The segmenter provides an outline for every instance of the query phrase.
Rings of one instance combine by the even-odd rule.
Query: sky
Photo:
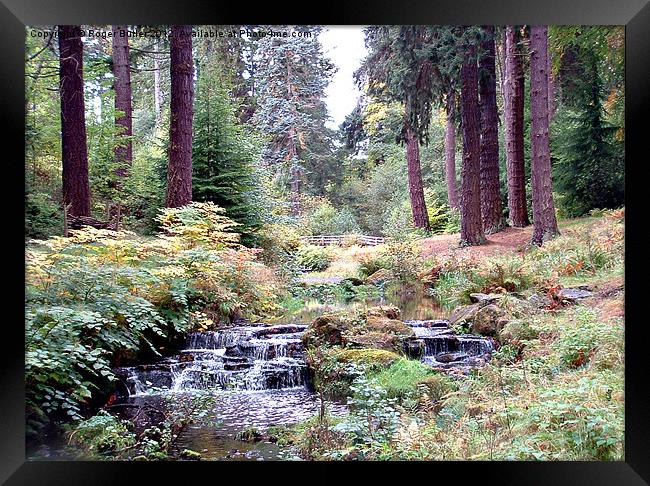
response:
[[[325,53],[332,61],[337,66],[338,70],[326,90],[326,101],[331,119],[326,125],[330,128],[336,129],[343,122],[345,118],[354,108],[361,93],[354,84],[353,73],[360,65],[367,52],[364,43],[362,26],[328,26],[319,37],[324,49]]]

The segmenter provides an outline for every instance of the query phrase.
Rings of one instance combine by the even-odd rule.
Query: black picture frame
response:
[[[6,199],[2,219],[6,249],[1,260],[10,295],[4,294],[1,332],[0,365],[2,393],[0,403],[0,481],[10,485],[33,484],[129,484],[139,472],[138,482],[161,483],[198,480],[198,473],[219,482],[228,473],[236,474],[240,480],[251,481],[251,475],[259,475],[263,481],[311,481],[318,478],[310,470],[323,464],[271,463],[131,463],[25,461],[24,386],[24,262],[24,247],[18,235],[25,222],[17,201],[23,201],[24,173],[24,26],[60,24],[203,24],[313,24],[326,25],[409,24],[469,24],[626,25],[626,282],[625,310],[626,314],[625,462],[447,462],[402,464],[394,480],[438,481],[444,471],[457,477],[449,481],[509,484],[561,485],[600,484],[633,485],[650,483],[650,428],[647,377],[647,321],[644,317],[644,262],[645,222],[644,165],[648,164],[644,143],[647,137],[643,121],[650,113],[650,4],[648,0],[446,0],[409,2],[353,0],[294,5],[287,2],[270,2],[253,4],[198,1],[190,4],[169,0],[146,0],[138,2],[119,0],[76,0],[63,3],[44,0],[0,0],[0,70],[3,82],[2,117],[6,122],[2,150],[4,183],[1,191]],[[397,464],[338,463],[327,465],[325,480],[338,481],[358,467],[361,474],[383,474]],[[277,475],[278,468],[298,468],[289,475]]]

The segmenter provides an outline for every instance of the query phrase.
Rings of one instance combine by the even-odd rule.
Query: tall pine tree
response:
[[[242,225],[237,230],[242,233],[244,243],[250,242],[255,229],[259,227],[261,222],[252,198],[254,186],[252,175],[255,150],[242,126],[238,124],[237,116],[239,105],[231,99],[228,82],[223,78],[221,65],[209,58],[199,69],[194,109],[193,146],[192,154],[193,168],[193,201],[210,201],[224,208],[227,216]]]
[[[275,176],[280,188],[289,188],[292,213],[296,215],[300,213],[300,195],[307,190],[317,193],[324,193],[330,172],[334,172],[336,162],[333,156],[333,142],[334,132],[324,127],[328,116],[323,94],[335,69],[334,65],[325,57],[318,36],[319,28],[303,28],[302,32],[309,32],[312,36],[280,37],[268,36],[258,41],[256,50],[257,62],[257,109],[251,121],[267,139],[262,152],[262,162]]]

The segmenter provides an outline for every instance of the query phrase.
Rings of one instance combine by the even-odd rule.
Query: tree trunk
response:
[[[501,204],[500,192],[499,169],[498,120],[496,93],[496,82],[494,26],[486,26],[482,29],[485,36],[481,43],[482,54],[479,60],[480,128],[480,187],[482,220],[485,233],[490,234],[500,231],[504,226]]]
[[[129,49],[126,25],[112,25],[113,39],[112,49],[115,99],[115,109],[123,113],[122,115],[116,116],[115,123],[121,128],[120,135],[124,137],[129,137],[126,142],[115,148],[115,157],[117,165],[116,172],[118,176],[125,176],[132,161],[132,143],[130,138],[132,135],[132,95],[130,75]]]
[[[507,26],[505,32],[505,63],[504,96],[505,134],[507,169],[508,202],[510,225],[514,227],[524,227],[530,224],[527,210],[524,153],[524,76],[521,57],[517,45],[515,27]]]
[[[85,118],[85,108],[83,86],[83,47],[81,39],[81,30],[79,26],[60,25],[59,29],[60,75],[61,128],[62,136],[62,158],[63,202],[64,207],[70,205],[69,215],[90,216],[90,196]]]
[[[548,126],[549,122],[548,109],[548,80],[547,45],[548,39],[546,26],[531,26],[531,52],[530,56],[531,82],[531,169],[534,228],[532,242],[538,245],[559,234],[552,195],[551,167]]]
[[[430,225],[425,201],[420,162],[419,147],[419,141],[417,135],[409,126],[406,131],[406,141],[407,163],[409,193],[414,226],[430,232]]]
[[[481,213],[480,178],[480,136],[479,129],[480,119],[478,99],[478,72],[476,58],[476,48],[474,47],[467,53],[461,69],[461,111],[463,142],[463,159],[461,173],[461,245],[468,246],[479,245],[485,242],[485,238],[482,226]]]
[[[158,55],[159,54],[154,54],[154,104],[156,124],[158,126],[160,122],[161,116],[162,95],[161,94],[160,69]],[[154,44],[154,51],[157,53],[159,49],[157,40]]]
[[[554,117],[556,109],[556,86],[555,79],[552,72],[552,56],[550,50],[547,53],[547,62],[548,84],[548,104],[549,126],[552,121]]]
[[[302,189],[302,171],[299,162],[291,165],[289,170],[290,178],[290,196],[291,208],[292,214],[296,216],[300,215],[301,209],[300,204],[300,200]]]
[[[170,37],[170,63],[171,85],[169,158],[166,207],[179,207],[189,204],[192,199],[192,157],[193,73],[191,26],[172,26]]]
[[[448,198],[450,208],[458,208],[459,206],[456,176],[455,158],[456,142],[455,137],[456,133],[455,116],[455,107],[456,95],[452,90],[447,94],[446,107],[445,147],[445,170]]]

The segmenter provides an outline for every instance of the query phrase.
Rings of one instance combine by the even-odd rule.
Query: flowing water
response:
[[[251,427],[263,432],[272,426],[294,424],[317,414],[321,406],[312,390],[301,338],[310,319],[325,312],[323,308],[307,309],[298,318],[303,321],[281,324],[246,324],[212,332],[192,333],[187,336],[184,347],[178,354],[155,363],[115,369],[118,379],[118,401],[110,406],[111,412],[131,421],[138,433],[164,419],[165,415],[173,412],[195,395],[210,397],[209,413],[192,423],[181,432],[176,442],[176,450],[190,449],[201,453],[204,459],[223,460],[272,460],[281,458],[281,447],[266,440],[247,442],[237,438],[238,433]],[[430,300],[406,295],[403,302],[366,302],[346,305],[346,310],[380,304],[398,304],[402,311],[402,320],[413,328],[422,361],[439,370],[455,369],[464,372],[485,363],[493,350],[491,341],[477,336],[454,334],[442,317],[443,311]],[[346,406],[341,403],[327,403],[328,410],[334,415],[346,413]]]

